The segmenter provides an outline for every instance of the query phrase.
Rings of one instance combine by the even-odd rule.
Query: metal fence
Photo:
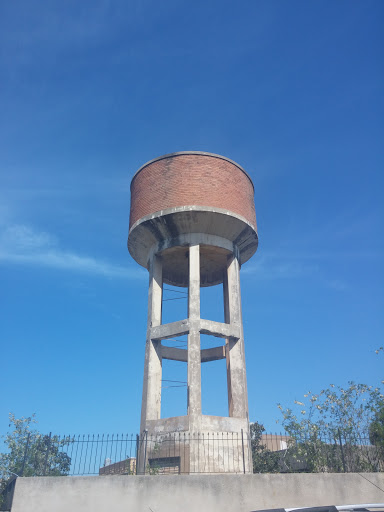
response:
[[[372,445],[368,435],[360,434],[343,434],[339,431],[335,431],[333,435],[323,436],[315,435],[311,437],[302,436],[298,439],[294,439],[287,434],[265,434],[258,443],[252,445],[253,465],[254,472],[312,472],[316,473],[321,472],[337,473],[344,472],[384,472],[384,445]]]
[[[113,435],[91,435],[65,436],[30,434],[18,442],[18,448],[10,460],[9,471],[0,472],[0,510],[9,510],[17,476],[23,476],[126,475],[155,475],[205,473],[209,474],[234,473],[343,472],[384,472],[384,446],[371,444],[368,435],[342,435],[339,430],[327,438],[316,436],[294,439],[287,434],[264,434],[252,440],[247,432],[235,433],[188,433],[184,432],[152,436],[145,432],[142,436],[121,434]]]
[[[384,471],[384,447],[374,446],[370,443],[368,436],[349,438],[338,434],[331,438],[304,438],[295,440],[287,434],[263,434],[259,440],[250,439],[248,432],[234,433],[225,432],[215,433],[180,433],[152,436],[145,433],[141,436],[124,434],[110,435],[80,435],[76,436],[36,435],[30,434],[19,443],[20,448],[11,468],[14,474],[21,476],[99,475],[122,474],[132,475],[136,474],[195,473],[226,473],[263,472],[322,472]],[[274,464],[267,464],[269,459]]]
[[[58,476],[128,474],[205,473],[241,473],[250,471],[251,453],[249,435],[245,433],[190,433],[182,432],[164,435],[149,435],[145,432],[142,436],[125,434],[109,435],[84,435],[72,436],[30,435],[23,440],[19,456],[13,466],[13,471],[19,476]]]

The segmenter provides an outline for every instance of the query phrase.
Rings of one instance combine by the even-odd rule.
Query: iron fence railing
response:
[[[264,434],[257,443],[252,442],[253,472],[278,472],[282,473],[291,472],[332,472],[336,473],[345,472],[384,472],[384,444],[373,445],[370,440],[369,435],[363,433],[355,434],[342,433],[337,429],[333,434],[325,435],[302,436],[296,439],[286,434]]]
[[[129,475],[142,474],[236,473],[263,472],[345,472],[384,471],[384,446],[371,445],[368,435],[346,436],[337,431],[333,437],[325,438],[315,437],[296,439],[287,434],[263,434],[259,440],[251,439],[248,432],[234,433],[225,432],[215,433],[191,433],[181,432],[164,435],[150,435],[145,432],[141,436],[124,434],[110,435],[91,435],[65,436],[30,434],[18,443],[19,448],[8,467],[11,473],[21,476],[100,475],[123,474]]]
[[[128,474],[202,473],[242,473],[251,471],[251,452],[249,435],[243,432],[197,433],[178,432],[165,435],[150,435],[145,431],[142,436],[125,434],[109,435],[78,435],[78,436],[29,435],[19,443],[20,448],[11,470],[19,476],[58,476]]]
[[[146,431],[141,435],[91,435],[65,436],[30,434],[18,441],[16,450],[9,455],[8,469],[0,469],[0,510],[10,510],[17,476],[25,476],[126,475],[150,475],[208,473],[213,474],[232,473],[343,472],[384,472],[384,443],[374,445],[370,442],[369,435],[346,435],[337,430],[332,436],[324,437],[317,435],[295,439],[288,434],[264,434],[257,438],[251,438],[248,432],[234,433],[227,432],[213,433],[200,432],[196,433],[178,432],[171,434],[149,435]]]

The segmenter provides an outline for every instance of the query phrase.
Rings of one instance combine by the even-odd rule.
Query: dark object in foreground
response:
[[[266,509],[254,511],[251,512],[369,512],[373,511],[377,512],[384,511],[384,503],[379,504],[359,504],[336,506],[332,505],[328,506],[314,507],[292,508],[286,508]]]

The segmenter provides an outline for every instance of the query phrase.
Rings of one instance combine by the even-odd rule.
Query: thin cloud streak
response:
[[[308,258],[304,255],[298,255],[294,258],[292,257],[287,259],[286,253],[278,256],[273,254],[263,255],[258,260],[246,265],[242,268],[242,273],[249,278],[253,278],[259,280],[271,281],[275,280],[297,280],[302,279],[315,278],[325,286],[339,292],[345,291],[349,289],[349,284],[338,278],[328,279],[324,274],[322,258],[318,257],[318,263],[308,263]],[[315,258],[309,258],[310,262]]]
[[[259,260],[247,265],[247,264],[242,267],[242,273],[250,277],[255,277],[255,278],[268,280],[275,279],[292,279],[317,274],[319,270],[319,265],[309,265],[298,261],[294,262],[284,261],[280,258],[261,256]]]
[[[144,272],[139,269],[132,269],[68,251],[63,250],[58,247],[57,239],[49,233],[36,231],[28,226],[22,225],[12,225],[5,228],[0,234],[0,262],[29,266],[38,266],[51,268],[59,270],[71,271],[102,276],[110,278],[136,279],[144,277]]]

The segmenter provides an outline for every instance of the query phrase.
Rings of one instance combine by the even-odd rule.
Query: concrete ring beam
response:
[[[173,245],[188,246],[199,234],[202,244],[221,247],[233,251],[238,251],[240,264],[244,264],[257,251],[258,239],[256,229],[243,218],[234,213],[209,207],[185,206],[154,213],[138,220],[130,229],[128,240],[128,248],[131,255],[141,266],[147,268],[151,252],[155,251],[159,253]],[[223,281],[215,277],[207,275],[202,275],[202,283],[208,283],[215,284]],[[185,286],[184,281],[171,283],[171,278],[168,283],[178,286]]]

